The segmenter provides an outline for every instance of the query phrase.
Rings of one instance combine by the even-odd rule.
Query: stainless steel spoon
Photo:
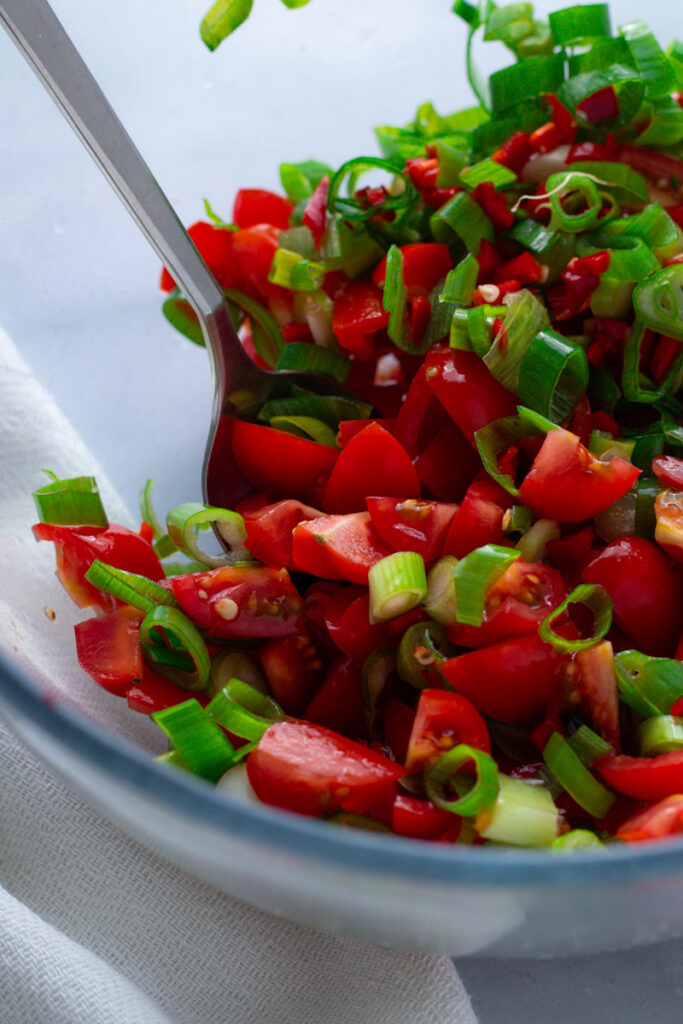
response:
[[[46,0],[0,0],[0,22],[11,36],[184,293],[199,318],[211,363],[214,389],[212,413],[201,481],[206,502],[222,507],[231,507],[252,489],[236,468],[230,446],[231,420],[242,410],[287,391],[294,383],[317,393],[350,395],[349,391],[329,378],[310,373],[261,371],[247,356],[236,334],[225,297],[151,172]]]

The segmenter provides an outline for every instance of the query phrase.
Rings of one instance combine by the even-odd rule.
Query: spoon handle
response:
[[[109,181],[204,323],[223,305],[223,293],[203,261],[160,187],[46,0],[0,0],[0,20]]]

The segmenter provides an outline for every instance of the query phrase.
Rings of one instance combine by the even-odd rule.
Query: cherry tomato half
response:
[[[490,741],[486,723],[471,702],[462,695],[445,690],[428,689],[421,692],[408,746],[406,761],[406,769],[409,774],[414,774],[458,744],[463,743],[490,753]]]
[[[303,603],[286,570],[226,566],[218,569],[176,576],[171,581],[172,591],[183,611],[198,625],[217,637],[268,637],[292,635],[300,630],[302,624],[301,615]]]
[[[426,563],[432,561],[439,557],[450,524],[457,510],[457,505],[410,498],[406,499],[388,497],[367,497],[366,503],[374,526],[382,538],[395,549],[414,551],[422,555]]]
[[[143,613],[129,606],[123,606],[113,611],[77,623],[74,628],[78,661],[82,669],[105,689],[118,696],[124,696],[135,681],[142,678],[144,667],[140,638],[140,624],[143,618]]]
[[[416,498],[420,496],[420,486],[418,476],[408,453],[392,435],[377,423],[371,423],[350,439],[340,453],[329,478],[325,491],[324,506],[327,511],[333,513],[357,512],[365,509],[365,499],[368,494],[385,494],[397,497]]]

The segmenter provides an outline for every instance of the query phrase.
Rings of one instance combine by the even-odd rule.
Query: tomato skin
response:
[[[261,651],[261,663],[274,698],[288,715],[301,716],[310,699],[322,682],[322,662],[317,648],[307,633],[299,633],[294,636],[272,640],[265,644]]]
[[[378,561],[394,551],[384,542],[374,527],[368,512],[358,512],[346,515],[330,515],[298,524],[293,531],[293,560],[298,569],[324,578],[341,579],[367,586],[369,569]]]
[[[304,720],[326,727],[351,738],[357,738],[363,730],[363,697],[361,673],[361,665],[357,659],[350,657],[336,659],[331,664],[322,685],[313,696],[303,714]]]
[[[105,689],[118,696],[125,696],[134,681],[142,677],[144,668],[139,632],[140,624],[144,616],[141,612],[128,606],[123,606],[113,611],[77,623],[74,628],[78,661],[81,668]]]
[[[408,498],[420,497],[420,486],[418,477],[409,455],[396,439],[378,423],[372,423],[355,435],[340,452],[329,478],[325,491],[324,507],[327,512],[340,514],[365,510],[365,496],[376,493]]]
[[[368,278],[362,278],[345,283],[334,298],[333,331],[342,348],[355,353],[359,359],[367,359],[372,353],[373,347],[372,335],[388,326],[389,315],[383,308],[381,290]]]
[[[531,507],[538,516],[553,519],[560,523],[575,523],[591,518],[609,507],[626,494],[640,474],[640,470],[616,456],[608,463],[602,463],[581,444],[577,436],[561,428],[549,431],[528,473],[520,487],[520,496],[523,503]]]
[[[673,656],[680,634],[680,610],[683,592],[675,569],[656,544],[644,538],[636,537],[624,537],[610,544],[587,564],[581,575],[583,582],[601,585],[612,598],[614,622],[629,638],[637,649],[647,654],[666,657]]]
[[[419,455],[436,436],[443,426],[451,422],[447,413],[435,396],[427,381],[426,374],[426,367],[423,363],[415,374],[396,418],[393,432],[398,441],[402,444],[412,459]]]
[[[211,697],[204,691],[195,691],[190,694],[166,678],[156,673],[145,665],[142,678],[134,682],[125,693],[130,709],[142,714],[149,715],[184,702],[191,697],[199,701],[202,706],[207,706]]]
[[[561,666],[564,659],[552,646],[543,642],[536,633],[506,640],[492,646],[466,653],[442,663],[441,669],[446,679],[456,692],[468,698],[481,713],[512,724],[526,722],[541,714],[548,699],[558,687]]]
[[[474,444],[474,432],[498,418],[515,415],[517,410],[517,401],[514,395],[502,386],[493,376],[483,362],[475,353],[448,348],[436,347],[427,354],[425,361],[427,382],[438,399],[470,443]]]
[[[595,767],[606,783],[620,793],[636,799],[649,801],[662,799],[669,796],[683,793],[683,750],[651,757],[631,757],[623,754],[613,755],[606,755],[595,762]]]
[[[242,266],[236,257],[232,245],[233,232],[199,220],[188,228],[188,233],[209,268],[219,284],[224,288],[242,288],[245,282]],[[171,292],[177,285],[170,273],[164,268],[161,276],[160,287],[162,291]]]
[[[403,277],[406,288],[406,298],[410,300],[419,297],[427,297],[435,286],[445,277],[453,266],[453,262],[448,247],[439,243],[411,243],[401,247],[403,259]],[[377,286],[384,287],[387,257],[384,257],[373,271],[372,279]]]
[[[462,743],[490,753],[490,741],[486,723],[471,702],[462,695],[446,690],[426,689],[421,692],[409,740],[405,765],[408,773],[413,774],[440,757],[449,749]]]
[[[226,566],[218,569],[178,576],[171,579],[171,589],[182,610],[199,626],[209,630],[215,637],[268,637],[293,635],[301,629],[303,603],[286,570],[276,570],[268,568],[241,568]]]
[[[416,459],[415,465],[421,485],[428,493],[445,502],[460,502],[473,479],[481,469],[481,462],[478,454],[468,442],[455,422],[449,421],[439,431]]]
[[[266,803],[309,816],[316,816],[340,809],[363,814],[374,804],[391,796],[397,780],[405,774],[405,769],[373,750],[339,735],[328,729],[310,722],[277,722],[269,728],[247,760],[247,771],[250,783],[259,799]]]
[[[389,645],[387,624],[383,622],[371,624],[369,616],[369,596],[366,588],[356,585],[342,588],[326,602],[324,610],[324,621],[333,642],[344,654],[363,661],[377,648]]]
[[[292,531],[299,522],[312,520],[324,514],[296,500],[281,501],[244,514],[247,537],[245,545],[253,556],[270,567],[292,569]]]
[[[678,490],[661,490],[657,496],[654,508],[656,521],[655,536],[655,541],[667,554],[671,558],[679,564],[683,562],[683,493]]]
[[[444,543],[443,554],[461,558],[477,548],[486,544],[497,544],[505,546],[506,539],[502,526],[503,517],[506,509],[512,506],[512,497],[485,474],[471,483],[453,519]]]
[[[673,491],[683,491],[683,460],[670,455],[663,455],[655,458],[652,463],[652,470],[662,485],[663,488],[667,488]]]
[[[59,526],[40,523],[33,526],[33,532],[37,540],[52,541],[55,545],[58,578],[73,601],[81,608],[93,607],[100,611],[109,611],[122,604],[116,598],[97,589],[83,578],[93,561],[98,559],[117,568],[146,576],[154,581],[163,580],[165,573],[151,544],[137,533],[121,525],[112,523],[107,528],[84,526]]]
[[[420,553],[427,563],[438,558],[451,522],[457,510],[457,505],[421,500],[371,496],[365,500],[373,525],[382,538],[396,550],[408,550]]]
[[[398,762],[404,764],[407,754],[408,746],[415,716],[415,709],[393,697],[388,700],[384,710],[383,719],[383,725],[385,740]]]
[[[625,842],[634,842],[661,838],[676,835],[683,833],[683,794],[678,793],[665,798],[633,815],[620,825],[615,837]]]
[[[528,564],[520,559],[512,564],[488,592],[484,612],[484,622],[478,627],[455,622],[447,628],[447,635],[456,645],[469,648],[480,648],[489,646],[509,637],[535,633],[543,620],[563,602],[567,591],[560,573],[541,562]]]
[[[255,488],[276,498],[287,499],[293,497],[315,506],[339,454],[336,449],[265,426],[244,421],[233,420],[232,451],[238,469]]]
[[[448,811],[442,810],[428,800],[421,800],[399,792],[394,799],[392,811],[392,831],[401,836],[418,839],[435,839],[451,828],[456,824],[460,824],[462,819]]]
[[[293,208],[292,204],[285,198],[268,190],[258,189],[241,189],[236,194],[233,207],[233,220],[242,230],[260,224],[269,224],[281,229],[289,228],[289,221]]]

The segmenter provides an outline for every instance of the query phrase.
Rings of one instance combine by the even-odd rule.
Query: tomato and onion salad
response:
[[[346,383],[356,399],[292,390],[260,406],[244,406],[231,434],[235,463],[253,491],[233,510],[182,504],[160,525],[145,487],[139,533],[108,522],[93,479],[53,480],[37,492],[36,538],[55,543],[58,576],[75,603],[95,613],[75,628],[79,662],[97,683],[155,721],[171,741],[162,761],[214,783],[242,771],[258,800],[299,814],[434,842],[528,846],[566,852],[683,834],[683,231],[683,44],[663,51],[642,21],[612,31],[607,4],[570,8],[534,21],[531,5],[479,6],[459,0],[454,9],[469,24],[468,67],[479,105],[444,118],[425,103],[409,126],[377,128],[382,157],[356,157],[335,170],[315,160],[280,166],[284,195],[256,188],[238,192],[229,224],[212,212],[189,233],[227,295],[244,348],[259,365],[275,370],[304,368]],[[203,343],[189,304],[164,269],[164,314],[191,341]],[[483,82],[474,65],[478,38],[503,41],[517,61]],[[213,525],[223,538],[225,557],[205,553],[199,533]]]

